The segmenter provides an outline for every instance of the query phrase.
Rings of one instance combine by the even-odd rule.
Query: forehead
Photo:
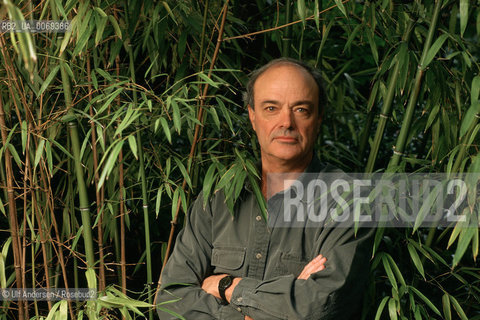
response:
[[[266,95],[276,95],[293,97],[293,96],[305,99],[311,99],[315,104],[318,100],[318,87],[316,82],[312,75],[308,71],[301,67],[293,64],[279,64],[271,67],[264,71],[257,79],[254,84],[254,99],[262,98]]]

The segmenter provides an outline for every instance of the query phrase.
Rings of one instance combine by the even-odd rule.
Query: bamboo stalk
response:
[[[393,155],[389,163],[387,171],[390,172],[395,171],[397,167],[404,150],[414,111],[417,101],[421,86],[423,74],[424,74],[424,65],[427,53],[430,47],[436,30],[436,26],[441,8],[442,1],[436,0],[434,11],[430,24],[427,37],[419,63],[414,82],[413,91],[410,96],[405,115],[395,147]]]
[[[378,154],[379,148],[384,135],[386,125],[391,113],[393,97],[395,96],[395,91],[399,74],[400,64],[399,58],[397,59],[388,85],[388,89],[386,97],[382,107],[378,124],[372,146],[367,163],[366,167],[365,172],[369,173],[373,172],[373,171]],[[408,26],[406,28],[405,32],[402,37],[402,42],[408,44],[411,33],[411,29],[413,25],[413,21],[409,20]]]
[[[141,182],[142,198],[142,207],[144,219],[145,237],[146,262],[147,274],[147,281],[148,301],[151,305],[153,302],[153,298],[151,292],[151,288],[153,281],[152,272],[151,251],[150,228],[148,205],[149,202],[147,190],[147,181],[146,177],[144,159],[140,127],[138,118],[136,122],[137,128],[136,137],[137,149],[139,161],[140,178]],[[129,57],[129,63],[130,75],[132,84],[136,83],[134,62],[134,58],[131,46],[128,44],[127,49]],[[138,103],[137,96],[137,91],[133,89],[133,100],[134,108],[136,108]],[[153,310],[149,308],[149,319],[153,320]]]
[[[8,200],[8,209],[9,229],[12,240],[12,244],[14,259],[14,265],[17,288],[19,289],[23,288],[22,277],[21,262],[22,260],[20,248],[20,242],[18,224],[16,214],[16,207],[13,183],[14,179],[11,160],[11,155],[9,149],[5,148],[4,154]],[[0,128],[2,139],[2,143],[6,146],[7,138],[7,128],[5,120],[5,115],[3,107],[3,100],[0,95]],[[19,320],[24,320],[24,311],[23,302],[19,300],[18,304],[19,316]]]
[[[91,224],[89,204],[86,186],[83,174],[83,169],[80,157],[80,146],[76,121],[74,120],[75,116],[71,108],[72,104],[72,97],[69,77],[64,65],[63,66],[65,60],[61,62],[60,68],[66,107],[68,108],[67,114],[72,120],[68,121],[68,126],[72,152],[74,159],[75,172],[76,176],[79,196],[79,200],[83,229],[83,235],[85,247],[87,270],[91,270],[94,272],[94,266],[95,262],[94,257],[93,244],[91,228]],[[90,287],[96,288],[96,286],[90,285]],[[65,52],[63,56],[64,59]]]
[[[227,14],[228,10],[228,4],[229,0],[226,0],[223,9],[223,14],[216,45],[214,53],[211,62],[209,72],[207,76],[210,79],[219,52],[223,37],[223,33]],[[181,201],[179,198],[174,218],[171,222],[171,227],[164,260],[162,266],[162,272],[165,266],[170,254],[171,248],[173,244],[173,237],[178,220],[181,205]],[[196,147],[198,142],[201,137],[199,135],[201,125],[197,123],[195,126],[195,131],[189,155],[189,162],[193,161],[196,151]],[[197,120],[203,125],[204,100],[208,91],[209,85],[206,83],[203,92],[202,97],[200,97],[201,101],[200,107],[197,116]],[[156,293],[155,292],[154,304],[156,304],[158,294],[161,283],[161,273],[158,281]],[[181,187],[185,190],[186,186],[186,180],[184,179]],[[190,172],[190,167],[187,167],[187,173]]]
[[[292,26],[288,25],[285,28],[285,32],[283,38],[282,36],[283,45],[282,54],[285,58],[290,56],[291,36],[291,27]],[[285,24],[287,24],[291,21],[292,17],[291,2],[291,0],[286,0],[285,6],[286,6],[285,20]]]
[[[119,209],[120,215],[120,238],[121,258],[120,262],[121,270],[121,276],[122,280],[121,284],[122,292],[126,295],[126,265],[125,242],[125,218],[124,195],[123,197],[124,189],[124,181],[123,156],[123,152],[124,151],[120,150],[118,159],[119,163],[119,199],[120,211]]]
[[[199,56],[199,61],[198,59],[199,65],[199,71],[203,71],[203,67],[204,63],[203,63],[205,35],[207,22],[207,16],[209,5],[209,0],[206,0],[204,10],[203,20],[202,27],[201,41],[200,45]]]
[[[98,171],[98,160],[96,140],[96,134],[95,125],[94,121],[90,121],[91,133],[91,139],[93,159],[94,182],[95,186],[96,199],[98,220],[97,229],[98,236],[99,258],[99,291],[104,291],[106,282],[105,277],[104,255],[103,240],[103,201],[99,190],[98,189],[99,176]],[[91,103],[93,90],[92,88],[90,55],[88,55],[86,59],[87,59],[87,70],[88,92],[88,99]],[[93,107],[90,103],[89,113],[92,118],[94,118]]]

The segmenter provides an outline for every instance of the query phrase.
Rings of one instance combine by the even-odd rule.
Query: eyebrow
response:
[[[307,105],[310,107],[314,107],[314,103],[312,101],[308,100],[298,100],[300,101],[296,101],[292,104],[292,108],[293,107],[301,105]],[[265,101],[261,101],[261,105],[270,104],[278,105],[280,102],[276,100],[263,100]]]

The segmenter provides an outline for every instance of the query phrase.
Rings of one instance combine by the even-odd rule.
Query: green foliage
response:
[[[201,190],[207,196],[222,189],[232,212],[243,185],[251,183],[261,206],[265,206],[258,184],[259,172],[255,165],[260,152],[240,96],[249,72],[273,58],[286,55],[302,59],[321,69],[329,101],[317,147],[320,158],[349,172],[374,171],[473,173],[480,171],[478,147],[480,82],[479,71],[480,4],[467,0],[359,1],[316,0],[312,1],[123,1],[118,2],[73,0],[35,3],[5,1],[0,8],[0,20],[71,20],[67,33],[0,33],[1,66],[0,123],[2,142],[0,149],[0,217],[2,224],[2,253],[0,257],[0,285],[8,287],[19,284],[28,287],[97,287],[101,299],[76,306],[74,302],[51,304],[36,302],[27,307],[3,300],[0,319],[44,317],[63,318],[154,317],[151,309],[153,293],[170,237],[172,220],[179,230],[186,210]],[[479,269],[475,261],[478,255],[478,229],[453,225],[449,228],[378,229],[363,319],[480,319]],[[469,195],[473,218],[478,217],[478,193]],[[124,280],[128,288],[115,289],[111,284],[121,286]],[[221,29],[224,12],[227,20]],[[78,269],[88,267],[86,274]]]

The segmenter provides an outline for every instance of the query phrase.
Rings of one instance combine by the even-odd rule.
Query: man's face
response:
[[[269,163],[281,163],[286,164],[304,163],[306,158],[311,156],[322,118],[318,117],[318,87],[312,76],[306,71],[295,65],[284,64],[271,67],[258,77],[254,85],[254,110],[249,106],[249,117],[260,144],[262,156],[262,161]]]

